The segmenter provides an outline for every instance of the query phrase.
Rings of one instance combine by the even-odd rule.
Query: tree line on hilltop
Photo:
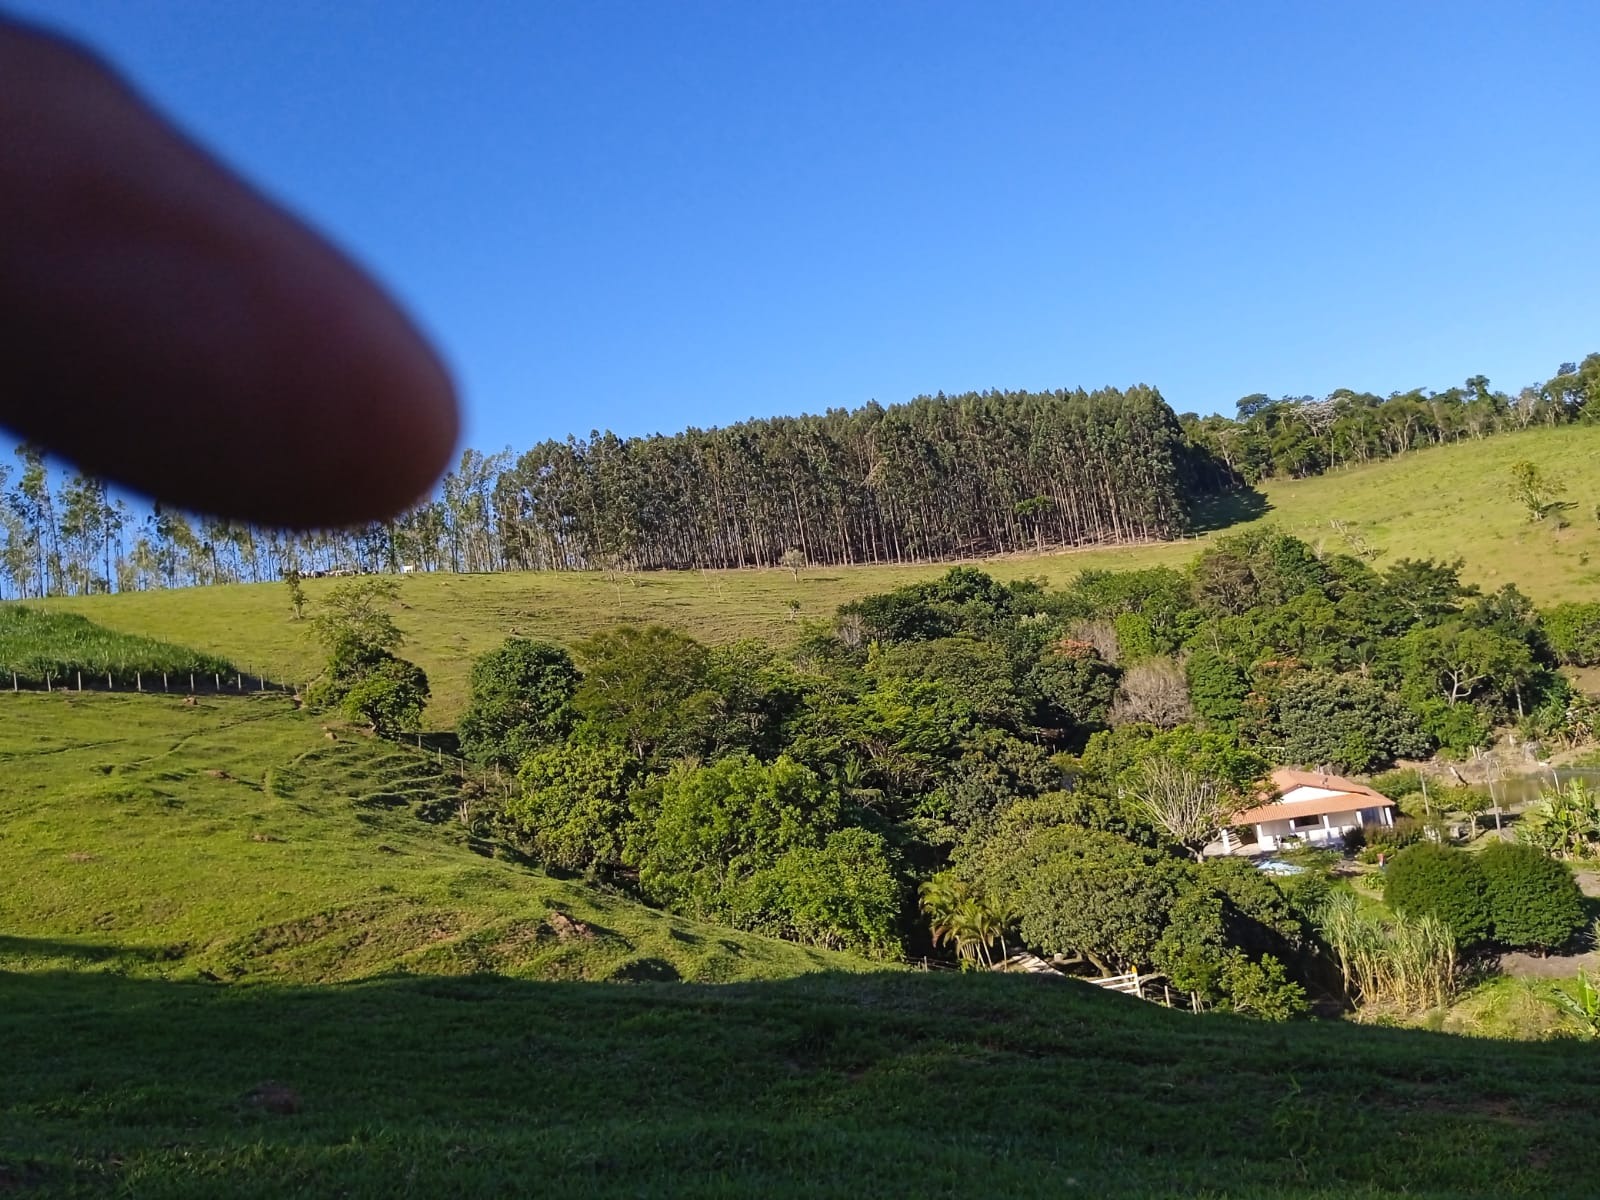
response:
[[[1249,484],[1270,478],[1300,478],[1398,455],[1417,448],[1478,439],[1498,433],[1600,418],[1600,353],[1589,354],[1581,363],[1562,363],[1549,381],[1523,387],[1514,394],[1493,389],[1484,375],[1471,376],[1461,385],[1438,392],[1417,388],[1384,396],[1340,388],[1325,397],[1286,396],[1276,400],[1259,393],[1244,397],[1237,403],[1237,418],[1184,416],[1186,435]]]
[[[1341,389],[1324,398],[1247,396],[1236,417],[1176,415],[1152,387],[1047,393],[990,392],[918,398],[910,403],[741,422],[722,428],[627,439],[608,433],[541,443],[522,454],[465,452],[436,495],[390,522],[297,535],[155,507],[137,510],[82,473],[56,477],[39,451],[21,446],[16,467],[0,466],[0,599],[279,579],[288,573],[696,568],[935,561],[1064,545],[1166,538],[1186,531],[1195,501],[1267,478],[1305,476],[1433,445],[1600,416],[1600,353],[1514,394],[1493,390],[1481,375],[1441,392],[1415,390],[1383,396]]]

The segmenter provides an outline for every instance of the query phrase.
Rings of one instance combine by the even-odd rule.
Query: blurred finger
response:
[[[353,523],[391,515],[427,491],[447,463],[459,429],[454,390],[444,366],[399,307],[339,251],[264,197],[167,123],[100,62],[69,42],[0,20],[0,423],[96,473],[177,505],[262,523],[307,527]]]

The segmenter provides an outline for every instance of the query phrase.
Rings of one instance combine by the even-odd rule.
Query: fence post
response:
[[[53,677],[51,673],[47,671],[47,692],[53,692]]]
[[[163,691],[164,693],[168,691],[168,673],[163,670],[162,675]]]
[[[142,672],[136,671],[136,691],[142,692]]]
[[[13,670],[13,691],[14,693],[18,691],[18,674]]]
[[[190,688],[189,690],[192,695],[195,691],[195,676],[191,671],[190,676]]]
[[[242,693],[242,672],[236,675],[236,690]]]
[[[214,671],[214,687],[215,691],[220,692],[220,673]]]
[[[82,683],[81,670],[76,673],[76,689],[80,694],[82,691]]]

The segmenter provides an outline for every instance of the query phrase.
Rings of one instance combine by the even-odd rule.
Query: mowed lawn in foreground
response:
[[[0,1037],[7,1050],[6,1088],[0,1098],[0,1184],[24,1195],[119,1194],[145,1197],[818,1196],[1131,1196],[1302,1197],[1591,1196],[1600,1166],[1600,1117],[1590,1100],[1600,1058],[1589,1044],[1500,1044],[1406,1030],[1323,1024],[1264,1025],[1225,1015],[1192,1016],[1069,981],[1020,976],[883,973],[729,985],[528,982],[498,977],[399,977],[313,987],[223,985],[56,971],[0,974]]]
[[[1600,426],[1577,426],[1507,435],[1417,452],[1366,467],[1264,486],[1266,512],[1236,521],[1250,507],[1225,503],[1207,517],[1225,533],[1268,522],[1333,552],[1351,550],[1351,532],[1378,555],[1379,565],[1403,557],[1463,558],[1465,578],[1491,589],[1512,581],[1540,603],[1600,597]],[[436,575],[404,578],[399,624],[410,639],[404,652],[427,669],[435,693],[428,728],[451,728],[465,702],[469,660],[514,633],[568,644],[614,621],[663,621],[712,642],[751,636],[784,645],[796,636],[804,620],[829,616],[840,603],[944,572],[948,563],[910,566],[817,567],[795,578],[786,570],[647,573],[613,585],[596,573],[515,573],[469,576]],[[52,601],[118,630],[158,637],[226,657],[250,672],[301,684],[318,670],[320,655],[306,622],[293,621],[283,584],[225,586]],[[1088,549],[982,561],[979,565],[1003,580],[1034,576],[1061,585],[1083,570],[1186,564],[1218,530],[1194,539],[1151,545]],[[1508,496],[1510,467],[1525,458],[1568,483],[1568,528],[1529,522]],[[333,583],[323,579],[305,584],[313,602]]]

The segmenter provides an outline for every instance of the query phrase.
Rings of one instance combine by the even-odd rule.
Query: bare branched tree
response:
[[[1141,765],[1137,780],[1124,794],[1143,814],[1199,860],[1204,849],[1230,821],[1233,814],[1233,797],[1222,781],[1190,767],[1163,758],[1152,758]]]
[[[848,613],[839,615],[836,621],[836,633],[842,643],[851,650],[859,649],[866,641],[866,630],[864,621],[859,614]]]
[[[624,587],[630,584],[637,586],[636,572],[633,563],[618,556],[609,556],[602,561],[601,568],[602,577],[615,590],[618,607],[621,606]]]
[[[1069,635],[1073,640],[1085,643],[1092,647],[1099,656],[1108,663],[1118,663],[1120,656],[1120,648],[1115,625],[1109,620],[1101,618],[1083,620],[1073,623],[1069,630]]]
[[[1174,728],[1192,718],[1193,710],[1184,671],[1180,664],[1170,658],[1156,658],[1130,667],[1125,674],[1109,715],[1112,726],[1140,723],[1151,724],[1164,729]]]

